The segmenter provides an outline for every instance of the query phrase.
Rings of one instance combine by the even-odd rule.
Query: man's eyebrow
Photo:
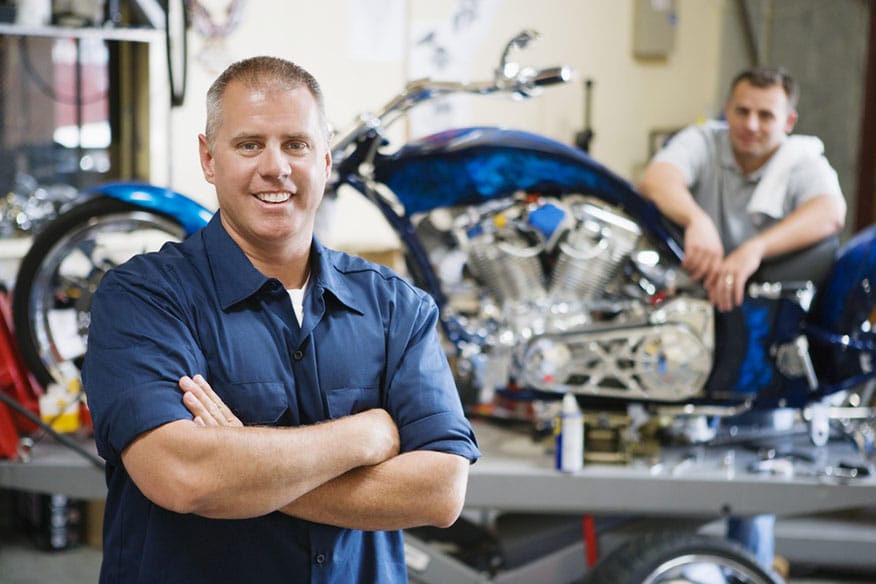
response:
[[[307,132],[294,132],[296,133],[285,134],[283,137],[284,140],[300,140],[310,142],[312,142],[314,139],[313,135]]]
[[[260,139],[264,137],[261,134],[249,132],[241,132],[241,133],[231,136],[231,141],[237,141],[249,139]]]

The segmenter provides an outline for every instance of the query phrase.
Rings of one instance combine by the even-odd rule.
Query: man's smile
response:
[[[256,193],[255,195],[260,201],[268,203],[282,203],[291,199],[292,195],[289,191],[279,191],[275,192],[264,192]]]

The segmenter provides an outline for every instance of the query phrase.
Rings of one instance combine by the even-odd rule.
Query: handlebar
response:
[[[568,66],[558,66],[541,69],[523,68],[508,60],[511,48],[524,48],[530,41],[538,38],[538,32],[526,30],[515,36],[506,46],[493,80],[473,83],[435,81],[427,78],[413,81],[407,84],[403,90],[374,114],[363,114],[352,127],[336,139],[332,151],[340,154],[365,133],[387,127],[403,114],[420,103],[453,94],[488,95],[498,93],[507,93],[516,98],[528,98],[537,95],[543,87],[569,82],[574,78],[573,69]]]
[[[533,80],[533,84],[537,87],[542,87],[570,82],[574,76],[573,70],[568,66],[557,66],[543,69],[537,73]]]

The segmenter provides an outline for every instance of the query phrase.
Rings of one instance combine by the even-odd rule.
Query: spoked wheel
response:
[[[588,584],[781,584],[784,580],[762,568],[751,554],[736,544],[724,539],[688,533],[663,532],[648,534],[626,542],[598,563],[584,581]]]
[[[60,363],[70,361],[80,369],[86,348],[92,297],[102,277],[107,271],[138,253],[155,250],[168,240],[180,241],[185,235],[182,226],[170,217],[111,198],[98,197],[75,207],[61,215],[36,236],[30,249],[21,262],[13,293],[13,315],[16,339],[26,365],[44,387],[52,381],[64,381],[60,372]]]

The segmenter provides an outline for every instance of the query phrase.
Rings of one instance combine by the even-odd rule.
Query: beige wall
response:
[[[579,74],[578,82],[550,89],[537,99],[524,102],[479,97],[463,106],[464,123],[496,124],[536,131],[569,143],[583,126],[583,78],[593,79],[592,123],[595,135],[591,151],[593,156],[631,181],[648,156],[648,133],[651,129],[678,126],[717,112],[719,45],[726,0],[676,0],[678,19],[672,52],[666,60],[638,61],[632,53],[634,0],[493,0],[480,3],[485,13],[469,55],[461,56],[455,72],[464,70],[470,81],[490,77],[506,40],[524,28],[536,29],[543,37],[528,50],[518,54],[521,62],[535,66],[570,64]],[[353,1],[373,6],[375,11],[391,4],[393,0],[325,0],[321,2],[250,0],[246,5],[243,22],[224,44],[228,61],[258,54],[272,54],[292,59],[312,71],[322,83],[326,95],[329,119],[342,129],[357,113],[378,108],[405,84],[411,52],[403,50],[386,62],[363,58],[360,50],[349,46],[353,28],[375,27],[381,34],[409,40],[426,28],[446,28],[463,3],[447,0],[402,0],[407,15],[394,27],[387,18],[364,25],[352,23]],[[204,116],[203,95],[216,72],[197,59],[204,40],[197,32],[190,32],[191,61],[186,104],[172,113],[171,135],[172,151],[171,186],[213,208],[216,202],[210,186],[203,181],[198,164],[196,134],[202,130]],[[338,239],[333,244],[344,246],[382,247],[393,241],[371,219],[361,220],[366,207],[344,195],[335,222]]]

